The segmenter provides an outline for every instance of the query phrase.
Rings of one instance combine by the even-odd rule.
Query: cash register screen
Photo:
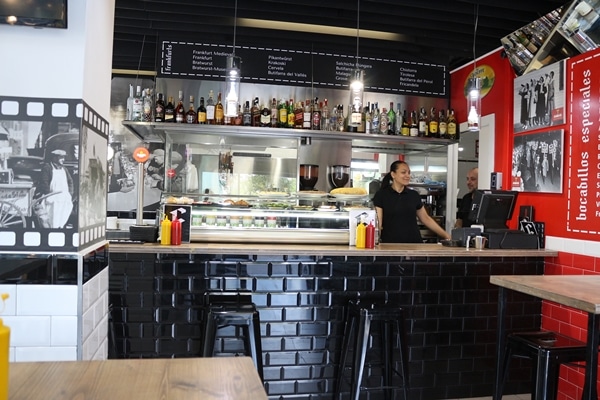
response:
[[[476,190],[473,194],[473,202],[469,217],[474,223],[483,225],[486,231],[495,230],[508,230],[507,221],[511,219],[515,207],[518,191],[486,190]]]

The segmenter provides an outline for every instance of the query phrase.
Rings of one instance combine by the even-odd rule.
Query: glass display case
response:
[[[311,243],[320,244],[348,244],[350,237],[349,211],[353,209],[370,209],[368,203],[368,195],[332,195],[317,192],[301,193],[272,192],[259,194],[255,196],[235,196],[209,195],[186,197],[165,196],[163,204],[187,204],[191,206],[190,241],[196,242],[282,243],[301,244]]]

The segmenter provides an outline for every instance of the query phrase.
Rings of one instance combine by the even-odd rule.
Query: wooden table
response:
[[[501,400],[500,390],[501,364],[503,359],[506,340],[505,323],[505,316],[507,293],[507,289],[516,291],[588,312],[587,346],[585,379],[582,400],[597,400],[598,347],[600,340],[600,276],[593,275],[564,275],[544,276],[516,275],[514,276],[490,276],[490,282],[499,286],[498,318],[496,360],[496,372],[494,394],[493,400]]]
[[[181,399],[224,400],[266,400],[267,396],[253,363],[249,357],[216,357],[212,358],[145,359],[126,359],[99,361],[38,362],[11,363],[9,367],[9,400],[18,400],[76,399],[113,400],[118,399],[129,400],[141,399],[146,400],[161,399],[177,400]]]

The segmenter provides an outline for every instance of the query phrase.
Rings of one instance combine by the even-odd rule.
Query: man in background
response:
[[[469,192],[463,196],[461,202],[460,207],[457,213],[457,219],[455,223],[455,228],[470,227],[474,222],[469,219],[469,214],[471,210],[473,201],[473,196],[474,192],[478,187],[478,168],[473,168],[469,170],[466,177],[467,181],[467,185]]]

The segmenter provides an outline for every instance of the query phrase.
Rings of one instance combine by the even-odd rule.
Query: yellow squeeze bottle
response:
[[[9,377],[9,347],[10,331],[9,327],[3,325],[2,319],[0,319],[0,400],[8,400],[8,389]],[[2,294],[0,298],[4,301],[8,298],[8,294]]]
[[[364,249],[366,244],[366,228],[361,217],[361,221],[357,224],[356,231],[356,248],[359,248]]]
[[[171,243],[171,222],[166,215],[161,224],[161,228],[160,241],[161,245],[170,245]]]

